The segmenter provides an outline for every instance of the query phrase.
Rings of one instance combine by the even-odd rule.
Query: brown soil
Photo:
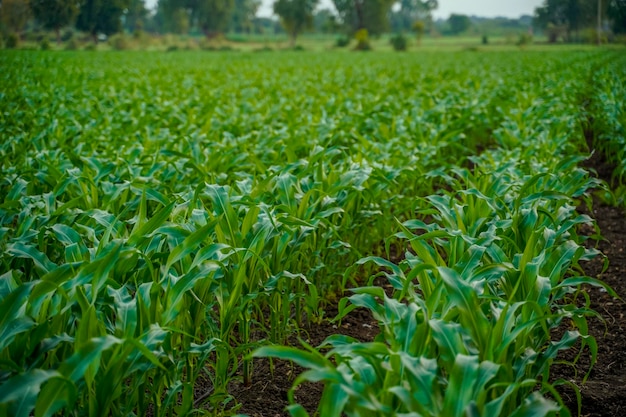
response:
[[[583,384],[583,379],[589,370],[590,360],[589,353],[586,349],[575,366],[556,365],[551,376],[552,381],[561,378],[571,382],[579,387],[582,401],[581,417],[610,417],[626,415],[626,213],[623,209],[606,205],[599,198],[594,198],[593,212],[588,214],[597,221],[603,238],[596,247],[602,251],[609,263],[607,269],[603,272],[605,259],[597,258],[583,266],[587,275],[601,280],[613,288],[620,298],[616,299],[608,294],[605,290],[595,287],[585,289],[590,296],[591,308],[601,314],[602,319],[594,318],[589,320],[589,333],[595,337],[598,345],[597,362],[593,367],[587,380]],[[596,152],[585,165],[609,184],[614,167],[606,164],[602,155]],[[565,402],[576,416],[578,407],[574,389],[563,388],[559,390]],[[572,350],[562,355],[563,359],[572,360],[577,352]],[[581,206],[581,211],[586,212],[585,208]]]
[[[586,289],[591,298],[591,308],[602,315],[603,320],[595,318],[589,321],[589,331],[596,339],[598,346],[597,362],[593,368],[587,381],[583,385],[582,380],[589,368],[589,354],[584,354],[575,368],[558,366],[553,373],[553,378],[562,378],[575,383],[580,389],[582,400],[581,416],[597,417],[626,416],[626,301],[626,249],[626,215],[623,210],[605,205],[596,201],[593,210],[593,216],[597,221],[604,238],[599,244],[599,249],[605,254],[609,261],[608,269],[603,273],[603,260],[598,258],[585,265],[585,271],[589,276],[599,278],[613,288],[621,299],[615,299],[604,290],[595,287]],[[565,389],[562,397],[576,416],[577,403],[574,391]]]
[[[275,360],[273,374],[270,370],[269,360],[262,359],[255,362],[253,385],[246,387],[241,384],[232,384],[231,393],[242,406],[236,412],[254,417],[267,417],[290,416],[284,409],[289,404],[287,392],[291,389],[294,379],[304,370],[288,362]],[[307,333],[300,336],[304,341],[313,346],[319,345],[329,336],[335,334],[341,334],[349,336],[361,341],[372,341],[378,332],[378,325],[369,312],[360,309],[352,312],[343,320],[340,326],[327,323],[317,326],[313,326]],[[296,400],[312,415],[316,410],[321,397],[323,388],[323,384],[304,383],[297,388],[294,395]],[[336,310],[327,312],[329,317],[333,317],[337,314]],[[298,346],[297,341],[293,346]]]
[[[596,338],[598,345],[598,359],[585,383],[582,382],[590,363],[588,351],[584,352],[575,366],[555,365],[550,380],[564,379],[573,383],[580,388],[582,399],[581,415],[587,417],[626,416],[626,301],[626,215],[622,209],[608,206],[595,198],[592,217],[596,219],[604,239],[599,242],[597,247],[605,254],[610,263],[604,272],[604,259],[598,258],[583,265],[587,275],[601,279],[613,288],[622,299],[615,299],[604,290],[595,287],[585,288],[591,299],[591,308],[600,313],[604,319],[589,319],[589,332]],[[271,372],[269,360],[255,360],[253,384],[247,388],[239,383],[232,383],[230,392],[241,406],[236,412],[254,417],[289,416],[285,409],[288,404],[288,393],[295,379],[302,369],[287,362],[274,360]],[[368,312],[356,309],[338,326],[327,323],[310,329],[301,337],[313,346],[318,345],[331,334],[344,334],[362,341],[372,341],[378,331],[378,325]],[[323,386],[319,384],[304,383],[295,392],[295,399],[306,408],[313,415],[321,397]],[[597,172],[599,177],[608,180],[611,170],[603,164],[601,156],[595,154],[587,166]],[[558,389],[565,402],[576,416],[578,406],[574,390],[563,386]],[[573,349],[563,354],[562,359],[572,360],[577,352]],[[200,393],[208,388],[197,387],[196,393]],[[333,311],[329,311],[327,317],[333,317]]]

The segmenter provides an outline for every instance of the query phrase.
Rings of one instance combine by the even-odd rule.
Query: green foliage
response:
[[[394,50],[399,51],[403,51],[407,50],[408,44],[408,38],[401,33],[398,33],[390,38],[390,42],[394,49]]]
[[[168,23],[167,27],[170,32],[177,34],[185,34],[189,32],[189,19],[188,12],[180,7],[179,9],[172,10],[172,13],[168,17]]]
[[[15,33],[9,33],[9,34],[4,41],[4,44],[5,48],[9,49],[13,49],[18,47],[20,41],[19,36]]]
[[[605,15],[612,23],[611,28],[614,33],[619,34],[626,34],[626,5],[623,1],[615,0],[608,0],[608,4],[607,11]]]
[[[535,26],[547,31],[550,42],[554,42],[557,36],[564,35],[567,42],[580,41],[580,30],[589,27],[597,27],[597,19],[599,2],[594,0],[544,0],[543,4],[535,9],[534,22]],[[621,1],[608,0],[601,2],[602,9],[601,10],[602,16],[609,19],[613,22],[617,22],[620,18],[620,13],[623,17],[625,8]]]
[[[295,42],[298,35],[303,31],[312,27],[313,19],[313,12],[319,0],[278,0],[274,2],[273,7],[274,13],[280,17],[283,26],[290,37],[292,47],[295,46]]]
[[[89,33],[96,40],[99,33],[107,35],[111,35],[121,30],[121,18],[124,11],[128,5],[129,0],[81,0],[79,11],[76,22],[76,28],[82,31]]]
[[[361,29],[357,30],[354,36],[357,43],[354,49],[358,51],[367,51],[371,50],[371,46],[369,40],[369,35],[367,29]]]
[[[12,33],[20,33],[23,29],[31,15],[30,0],[2,0],[0,10],[0,20],[5,27]]]
[[[146,24],[146,22],[149,16],[149,11],[146,7],[145,0],[129,0],[127,8],[125,12],[124,19],[124,23],[125,29],[134,34],[142,31]]]
[[[79,2],[78,0],[30,0],[32,11],[35,18],[44,28],[58,32],[62,28],[71,24],[73,24],[78,12]]]
[[[198,5],[196,11],[198,20],[198,24],[207,37],[213,37],[227,29],[231,14],[236,0],[201,0],[197,2]]]
[[[349,45],[351,41],[350,37],[346,36],[341,36],[336,39],[335,44],[336,47],[341,48],[347,47]]]
[[[115,34],[108,39],[108,42],[114,50],[126,50],[130,48],[131,46],[130,39],[129,41],[128,37],[123,34]]]
[[[385,32],[389,28],[388,14],[393,4],[393,0],[333,0],[333,3],[340,19],[345,24],[347,33],[355,33],[360,30],[367,30],[370,35],[379,35]]]
[[[66,50],[76,50],[80,48],[80,45],[78,40],[74,37],[72,37],[66,42],[65,47]]]
[[[527,33],[523,33],[521,34],[520,34],[516,43],[519,46],[525,46],[533,43],[533,38],[531,34]]]
[[[235,4],[235,0],[186,0],[182,1],[174,0],[161,0],[158,4],[158,13],[162,16],[165,21],[165,29],[174,33],[186,33],[193,27],[204,33],[206,37],[210,39],[218,36],[228,28],[229,23]]]
[[[423,27],[421,32],[424,33],[428,26],[432,25],[432,12],[438,8],[438,0],[403,0],[398,2],[399,8],[395,8],[391,12],[391,29],[397,31],[415,31],[415,22],[422,22]]]
[[[597,149],[623,163],[623,128],[624,56],[618,52],[464,54],[461,67],[457,54],[297,54],[253,54],[179,52],[172,54],[125,52],[107,54],[10,52],[0,55],[2,93],[6,102],[0,136],[0,415],[176,415],[236,413],[228,388],[235,379],[250,383],[255,356],[281,356],[309,369],[295,381],[325,381],[319,415],[501,415],[568,415],[550,382],[550,367],[559,351],[576,346],[594,363],[599,346],[588,333],[587,318],[594,314],[582,286],[604,284],[582,274],[582,264],[597,254],[578,232],[594,222],[576,210],[601,183],[580,166],[586,154],[579,97],[588,97]],[[284,345],[296,334],[325,319],[332,294],[352,294],[339,303],[340,317],[356,308],[367,308],[379,320],[380,333],[372,344],[334,335],[320,347],[298,350]],[[392,245],[404,256],[396,264],[386,259]],[[200,379],[212,386],[204,396],[193,391]],[[304,415],[291,393],[291,413]],[[373,284],[384,278],[389,294]],[[551,331],[564,324],[570,332]],[[54,95],[44,87],[55,83]]]
[[[416,20],[412,25],[411,29],[418,34],[422,35],[424,33],[425,29],[425,23],[421,20]]]
[[[253,22],[261,5],[261,0],[235,0],[231,20],[229,26],[229,30],[241,33],[251,33],[254,26]]]
[[[47,37],[43,38],[45,39],[42,39],[39,45],[41,50],[49,50],[51,46],[50,47],[50,43]]]
[[[464,15],[456,14],[451,14],[448,19],[448,25],[449,23],[451,33],[457,35],[467,31],[471,26],[471,22],[468,16]]]
[[[75,35],[74,31],[72,29],[68,29],[64,31],[61,36],[61,41],[63,42],[67,42],[71,40],[72,39],[74,39]]]
[[[626,205],[626,107],[620,98],[626,91],[626,71],[619,67],[610,67],[608,68],[598,68],[593,78],[593,82],[588,94],[591,99],[590,111],[592,123],[590,127],[594,131],[593,145],[596,150],[603,153],[606,159],[615,166],[611,180],[612,189],[616,191],[610,197],[610,202],[614,204]]]

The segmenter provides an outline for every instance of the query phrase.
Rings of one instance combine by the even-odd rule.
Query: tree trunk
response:
[[[365,27],[364,16],[362,4],[359,0],[354,0],[354,4],[357,17],[357,30],[364,29]]]
[[[297,33],[298,32],[293,31],[290,36],[290,40],[289,44],[291,49],[294,49],[296,45]]]
[[[55,30],[57,45],[60,45],[61,43],[61,39],[60,28],[58,27],[56,27]]]

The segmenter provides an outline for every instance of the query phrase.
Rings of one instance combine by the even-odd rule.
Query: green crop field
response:
[[[0,416],[115,416],[226,415],[238,413],[228,385],[235,379],[250,384],[255,363],[267,357],[292,360],[307,369],[295,382],[323,381],[324,389],[317,413],[321,416],[570,416],[557,389],[569,381],[550,379],[551,366],[561,350],[588,351],[593,365],[599,346],[588,330],[587,318],[595,316],[582,285],[606,286],[583,272],[585,261],[600,255],[582,229],[595,223],[576,207],[590,205],[593,192],[611,204],[624,205],[626,174],[626,54],[618,50],[360,53],[52,52],[2,51],[0,61]],[[380,325],[374,342],[336,335],[316,347],[287,342],[309,328],[350,315],[355,308],[368,309]],[[583,166],[592,146],[615,166],[611,185],[599,180]],[[290,414],[308,416],[290,392]],[[194,392],[198,379],[210,382],[209,392]]]

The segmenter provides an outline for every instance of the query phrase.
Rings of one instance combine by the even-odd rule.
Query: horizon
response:
[[[436,19],[446,19],[452,14],[461,14],[471,16],[489,18],[495,18],[499,17],[515,19],[525,15],[534,15],[534,9],[542,4],[543,0],[506,1],[498,0],[476,0],[472,2],[465,0],[440,0],[438,8],[434,11],[433,16]],[[273,17],[274,15],[272,8],[273,0],[263,0],[257,14],[258,17]],[[331,0],[320,0],[317,9],[335,9]],[[145,0],[146,8],[153,9],[156,7],[157,0]]]

